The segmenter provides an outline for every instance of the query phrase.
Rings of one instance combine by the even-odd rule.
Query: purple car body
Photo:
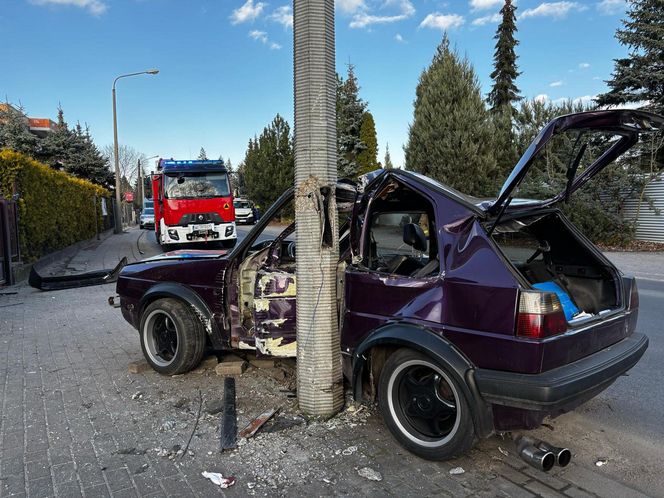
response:
[[[623,275],[553,207],[636,143],[639,133],[662,127],[662,117],[639,111],[599,111],[560,117],[545,127],[522,157],[495,201],[470,198],[419,174],[398,170],[382,171],[363,188],[354,190],[349,221],[340,234],[339,322],[344,374],[358,399],[377,396],[388,427],[406,448],[426,458],[442,459],[468,450],[474,436],[486,437],[495,432],[538,427],[546,416],[557,416],[589,400],[637,363],[649,344],[646,337],[636,331],[638,296],[634,279]],[[256,242],[277,212],[294,197],[290,189],[268,210],[248,236],[231,251],[175,251],[124,267],[117,284],[123,316],[140,332],[143,351],[154,368],[163,373],[178,373],[193,368],[203,355],[199,345],[193,358],[181,358],[186,341],[197,341],[214,350],[250,350],[264,356],[296,356],[295,305],[296,301],[295,246],[289,239],[295,227],[291,225],[272,241]],[[578,175],[570,175],[566,191],[542,202],[511,199],[541,150],[559,133],[589,129],[615,134],[618,138]],[[532,284],[549,279],[559,282],[584,312],[570,322],[560,318],[560,303],[555,296],[532,289]],[[525,261],[507,254],[530,246],[512,246],[510,242],[526,232],[540,243],[532,247],[537,255]],[[395,241],[395,231],[403,230],[403,240]]]

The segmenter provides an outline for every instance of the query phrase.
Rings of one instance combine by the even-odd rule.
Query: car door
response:
[[[347,267],[344,277],[344,296],[342,310],[342,327],[341,340],[343,348],[350,350],[371,331],[390,320],[405,320],[413,323],[440,324],[442,320],[442,284],[436,227],[433,202],[413,189],[388,179],[384,185],[372,192],[354,215],[361,223],[353,225],[356,232],[352,237],[355,243],[353,262]],[[418,232],[423,239],[416,243],[408,234],[413,231]]]
[[[294,222],[280,234],[272,243],[265,262],[256,272],[254,291],[253,310],[254,336],[257,354],[269,356],[284,357],[295,357],[297,352],[296,335],[296,282],[294,253],[289,254],[289,247],[294,247],[293,238],[295,227]]]

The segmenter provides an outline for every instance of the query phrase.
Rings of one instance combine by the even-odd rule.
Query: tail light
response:
[[[557,296],[556,293],[535,291],[521,291],[519,299],[519,306],[517,320],[516,335],[521,337],[534,338],[544,338],[565,332],[567,329],[567,321],[563,309]]]
[[[639,297],[636,279],[632,279],[632,283],[631,287],[629,305],[629,310],[638,309],[639,305]]]

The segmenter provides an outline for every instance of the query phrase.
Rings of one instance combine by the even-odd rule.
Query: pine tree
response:
[[[22,107],[15,108],[7,102],[0,105],[0,149],[5,148],[18,152],[26,154],[34,157],[38,147],[38,138],[29,131],[28,122]]]
[[[38,158],[55,168],[61,169],[77,177],[86,179],[103,186],[111,186],[114,182],[114,178],[109,166],[109,160],[101,153],[92,140],[88,126],[84,131],[79,122],[72,131],[65,120],[63,110],[59,105],[57,122],[55,130],[49,133],[42,141]]]
[[[511,116],[514,112],[513,104],[520,99],[519,90],[514,82],[519,75],[517,64],[517,56],[514,49],[519,43],[514,36],[517,30],[515,12],[517,8],[512,4],[512,0],[506,0],[500,11],[502,18],[494,37],[497,41],[495,47],[494,58],[494,69],[490,76],[494,82],[492,89],[487,97],[493,111],[504,110],[508,105]]]
[[[201,148],[197,159],[200,160],[208,160],[205,149],[202,146]]]
[[[374,119],[371,113],[367,111],[364,113],[360,130],[360,139],[365,147],[357,156],[358,172],[358,176],[380,168],[377,157],[378,151],[378,146]]]
[[[359,87],[353,64],[348,64],[347,78],[345,80],[337,75],[337,119],[338,173],[340,177],[355,178],[358,173],[357,156],[366,148],[360,137],[363,116],[368,105],[359,96]]]
[[[644,102],[643,106],[661,114],[664,113],[664,5],[661,0],[632,0],[627,14],[628,19],[623,21],[624,29],[617,30],[616,37],[621,45],[629,47],[630,52],[628,57],[615,60],[615,67],[611,78],[607,83],[610,88],[608,92],[597,96],[597,103],[602,106],[611,106],[629,103]]]
[[[389,144],[386,143],[385,155],[384,160],[384,166],[383,164],[384,169],[393,169],[394,167],[391,158],[389,150]]]
[[[260,136],[250,140],[248,146],[242,170],[248,196],[253,200],[260,209],[265,210],[287,189],[294,184],[294,156],[292,138],[289,124],[278,113],[273,120],[263,131]]]
[[[405,149],[406,168],[432,177],[465,193],[480,195],[495,194],[497,184],[491,125],[480,91],[478,79],[469,61],[450,49],[448,39],[445,35],[434,56],[430,66],[422,72],[417,87],[413,121],[409,128],[409,139]]]

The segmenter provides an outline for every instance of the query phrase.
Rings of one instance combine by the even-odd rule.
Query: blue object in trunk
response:
[[[580,310],[578,308],[574,303],[568,293],[563,290],[559,285],[552,281],[537,283],[532,286],[537,289],[548,292],[552,292],[556,294],[563,308],[565,316],[568,321],[572,319],[574,315],[578,314]]]

